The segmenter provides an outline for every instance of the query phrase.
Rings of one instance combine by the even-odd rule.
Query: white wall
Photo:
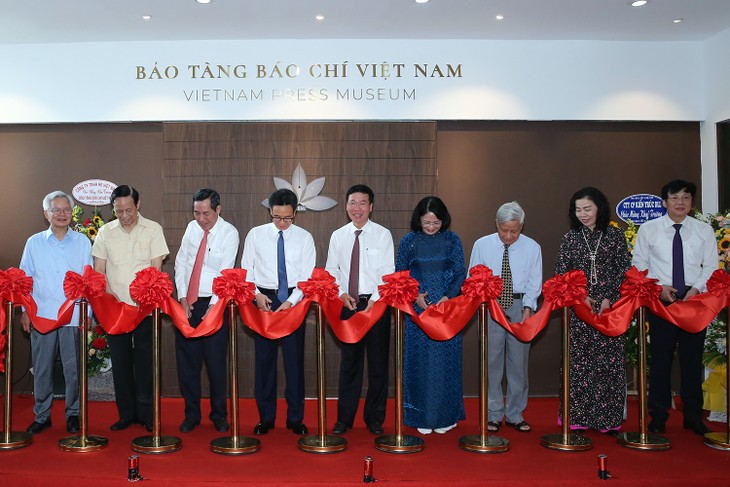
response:
[[[521,41],[381,41],[340,40],[336,41],[231,41],[24,45],[1,45],[3,61],[0,65],[0,123],[177,120],[354,120],[483,119],[529,120],[659,120],[702,121],[706,112],[701,42],[689,42]],[[246,76],[210,77],[192,76],[189,65],[205,65],[245,65]],[[370,89],[376,99],[355,100],[338,97],[338,92],[357,95]],[[325,63],[339,69],[331,77],[319,76]],[[164,79],[164,68],[172,65],[178,70],[175,79]],[[149,79],[156,65],[163,72],[163,79]],[[276,68],[290,67],[289,75],[272,74]],[[421,76],[413,65],[427,66],[428,76]],[[138,79],[138,66],[145,67],[145,79]],[[226,92],[238,100],[215,99]],[[377,100],[378,89],[386,95],[384,100]],[[404,65],[397,77],[396,64]],[[389,99],[391,93],[400,95],[396,100]],[[264,65],[265,75],[256,67]]]
[[[702,149],[703,211],[708,212],[715,212],[719,210],[718,205],[718,178],[717,167],[718,163],[717,152],[716,123],[730,119],[730,61],[730,28],[708,40],[704,46],[705,83],[704,88],[706,99],[706,115],[701,129]]]

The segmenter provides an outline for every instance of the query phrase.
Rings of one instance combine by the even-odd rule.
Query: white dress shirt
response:
[[[394,246],[392,236],[388,229],[368,219],[363,227],[359,229],[351,222],[335,231],[331,236],[326,265],[326,270],[334,277],[339,288],[339,296],[348,291],[351,256],[354,243],[356,230],[362,230],[359,237],[360,247],[359,282],[359,294],[371,294],[371,300],[375,301],[379,299],[378,286],[384,283],[382,277],[395,272],[394,255]]]
[[[632,257],[632,263],[639,270],[649,270],[647,277],[657,279],[661,285],[672,285],[672,257],[673,241],[675,233],[674,223],[667,214],[659,218],[648,221],[639,227]],[[718,267],[718,256],[716,239],[711,226],[692,217],[686,217],[681,223],[680,235],[682,239],[685,283],[701,292],[706,291],[706,282]]]
[[[236,228],[219,216],[215,224],[211,229],[207,241],[207,245],[200,277],[199,297],[211,297],[210,305],[216,304],[218,297],[212,292],[213,279],[221,275],[222,270],[234,267],[239,244],[239,234]],[[188,224],[175,260],[175,282],[177,290],[178,298],[186,297],[192,272],[197,256],[198,250],[204,235],[204,231],[194,219]]]
[[[509,261],[513,284],[513,293],[523,294],[522,305],[537,310],[537,298],[541,295],[542,279],[542,267],[541,246],[531,238],[521,234],[515,242],[509,246]],[[493,271],[493,275],[500,276],[501,274],[504,245],[496,232],[476,240],[471,253],[469,268],[482,264],[488,267]]]
[[[278,286],[277,253],[278,246],[279,230],[273,222],[250,229],[245,239],[243,253],[241,260],[241,267],[247,270],[247,281],[252,282],[259,288],[276,290]],[[288,288],[295,288],[287,299],[293,306],[303,299],[303,293],[297,286],[298,282],[306,281],[311,277],[316,261],[316,251],[313,238],[309,232],[295,225],[291,225],[283,232]]]

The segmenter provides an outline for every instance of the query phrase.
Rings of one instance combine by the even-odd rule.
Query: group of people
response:
[[[407,269],[420,285],[413,309],[418,313],[458,295],[467,273],[461,240],[450,228],[451,217],[444,202],[434,195],[421,200],[413,211],[410,228],[395,250],[390,231],[370,219],[375,195],[367,185],[355,184],[345,194],[348,223],[331,234],[325,268],[335,279],[343,305],[342,320],[373,307],[384,275]],[[74,200],[60,190],[45,196],[42,207],[50,228],[29,238],[19,267],[33,278],[33,296],[40,316],[53,319],[64,298],[62,283],[67,270],[81,273],[88,263],[107,277],[107,291],[122,301],[134,305],[128,289],[137,272],[152,265],[160,269],[168,251],[161,226],[139,214],[140,198],[136,189],[123,184],[112,192],[111,201],[116,219],[102,226],[93,244],[70,228]],[[713,230],[707,225],[688,216],[697,187],[690,182],[675,179],[663,187],[661,195],[668,214],[639,227],[632,263],[660,281],[665,305],[701,292],[718,263]],[[317,256],[312,235],[295,224],[298,202],[292,190],[278,189],[268,199],[271,222],[251,229],[245,238],[240,265],[256,288],[254,304],[262,311],[277,312],[297,305],[304,297],[297,284],[311,277]],[[432,340],[407,316],[405,326],[403,378],[404,423],[423,434],[446,433],[465,418],[462,388],[462,336],[443,341]],[[618,431],[626,417],[626,383],[623,337],[606,337],[570,312],[570,428]],[[631,262],[623,232],[609,225],[610,207],[604,194],[589,186],[576,192],[569,202],[570,231],[562,238],[555,273],[581,269],[587,277],[588,303],[597,314],[606,311],[619,297],[619,287]],[[220,194],[204,187],[192,197],[193,218],[184,234],[174,265],[177,295],[192,327],[198,326],[217,299],[212,290],[214,278],[234,266],[239,247],[239,231],[221,217]],[[537,310],[544,271],[540,244],[522,233],[526,212],[515,201],[503,204],[496,212],[495,232],[475,241],[468,267],[484,264],[504,281],[498,302],[510,322],[523,322]],[[332,432],[341,435],[354,426],[361,394],[366,356],[368,385],[363,410],[363,422],[372,434],[382,434],[387,401],[390,316],[387,310],[358,343],[341,343],[337,416]],[[702,420],[701,361],[704,333],[687,333],[651,314],[650,431],[664,432],[670,404],[670,372],[674,349],[679,342],[684,426],[699,434],[709,431]],[[286,383],[286,428],[299,436],[308,432],[304,422],[304,347],[305,323],[290,335],[276,340],[254,333],[255,365],[255,397],[260,419],[252,433],[262,436],[276,426],[277,354],[281,345]],[[175,330],[178,378],[186,409],[179,431],[188,433],[201,423],[201,370],[205,363],[210,385],[210,419],[217,432],[228,431],[226,364],[228,317],[218,332],[205,338],[187,338]],[[505,424],[523,433],[533,429],[524,416],[528,398],[529,343],[523,343],[490,318],[487,325],[489,346],[488,431],[496,432]],[[118,419],[109,429],[120,431],[137,422],[152,431],[152,379],[151,320],[148,316],[133,332],[109,336]],[[56,354],[60,353],[66,384],[66,430],[78,432],[77,334],[71,324],[44,335],[36,331],[24,312],[21,326],[31,334],[36,418],[26,431],[36,434],[51,426],[52,370]]]

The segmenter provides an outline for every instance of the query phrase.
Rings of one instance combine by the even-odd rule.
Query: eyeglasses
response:
[[[442,226],[442,221],[438,220],[436,221],[421,221],[421,225],[424,227],[438,228]]]
[[[683,196],[677,195],[672,195],[667,197],[667,199],[673,202],[677,202],[680,201],[684,202],[688,202],[692,200],[692,197],[689,195],[681,195]]]
[[[286,217],[281,217],[276,215],[272,215],[271,218],[273,222],[279,223],[283,221],[286,223],[292,223],[294,219],[294,216]]]
[[[53,208],[49,210],[53,215],[67,214],[71,214],[73,209],[69,208]]]

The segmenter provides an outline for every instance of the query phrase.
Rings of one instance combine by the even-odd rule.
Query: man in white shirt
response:
[[[475,243],[471,255],[469,268],[482,263],[503,279],[503,293],[498,302],[511,322],[520,322],[530,317],[537,307],[537,300],[541,292],[542,280],[542,266],[541,247],[532,239],[522,234],[525,216],[524,209],[515,201],[503,204],[497,211],[495,224],[497,232],[478,239]],[[508,425],[521,432],[531,432],[531,426],[525,420],[523,414],[528,402],[528,373],[530,344],[522,342],[489,316],[488,321],[489,388],[488,395],[488,431],[498,432],[504,418]],[[505,374],[507,383],[506,400],[503,394],[502,381]],[[505,273],[508,269],[510,274],[510,280]]]
[[[297,284],[310,278],[315,265],[316,253],[313,239],[310,233],[294,224],[298,202],[296,194],[287,189],[280,189],[271,194],[269,201],[271,223],[252,228],[245,239],[241,267],[247,271],[247,280],[256,284],[255,305],[263,311],[281,311],[299,303],[304,296]],[[298,435],[305,435],[308,431],[303,423],[304,409],[304,349],[305,329],[304,322],[291,334],[275,341],[254,333],[255,357],[255,394],[260,420],[253,430],[256,435],[267,434],[275,425],[277,390],[277,352],[281,342],[286,381],[285,396],[288,405],[286,427]]]
[[[394,248],[391,232],[369,219],[373,207],[374,193],[368,186],[359,184],[352,187],[346,193],[346,210],[351,222],[337,230],[331,235],[326,266],[326,270],[335,277],[344,306],[341,318],[346,319],[358,312],[369,310],[379,298],[378,286],[383,284],[382,276],[394,273]],[[367,352],[368,368],[368,390],[366,396],[363,415],[365,423],[372,434],[383,434],[382,424],[385,418],[388,387],[388,363],[390,331],[390,313],[388,309],[368,332],[359,343],[352,344],[342,343],[339,385],[338,416],[332,433],[341,434],[352,428],[361,394],[364,358]]]
[[[219,192],[203,187],[193,195],[193,220],[188,224],[175,260],[175,281],[179,300],[187,314],[191,326],[195,328],[201,323],[208,311],[219,299],[212,292],[213,279],[220,276],[222,270],[234,267],[239,244],[239,234],[235,227],[220,217],[221,208]],[[201,382],[200,377],[203,363],[205,363],[210,386],[210,401],[211,409],[209,417],[218,433],[228,431],[230,426],[227,420],[227,374],[226,359],[229,331],[228,313],[224,313],[223,326],[214,335],[198,338],[185,338],[179,330],[175,327],[175,338],[178,376],[181,392],[185,401],[185,417],[180,426],[180,432],[191,432],[201,422]]]
[[[657,279],[662,287],[661,300],[667,306],[678,300],[683,300],[706,290],[706,282],[718,267],[718,257],[716,240],[711,226],[689,216],[697,187],[694,183],[674,179],[662,188],[661,196],[667,212],[664,216],[647,222],[639,227],[632,262],[640,270],[649,270],[647,277]],[[702,435],[710,431],[703,421],[703,394],[702,390],[703,372],[702,358],[706,330],[696,333],[689,333],[649,312],[651,354],[648,403],[651,419],[648,430],[654,433],[665,433],[671,402],[671,370],[675,347],[679,344],[679,358],[681,382],[680,393],[683,405],[684,427]]]

